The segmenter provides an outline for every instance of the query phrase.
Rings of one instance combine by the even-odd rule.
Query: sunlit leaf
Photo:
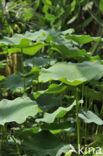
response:
[[[67,145],[63,146],[57,153],[56,156],[60,156],[65,153],[65,156],[71,156],[71,155],[73,151],[71,149],[71,145]],[[69,152],[68,153],[68,151],[69,151]]]
[[[63,84],[58,85],[56,84],[52,84],[47,88],[49,89],[38,91],[34,93],[33,94],[34,97],[37,98],[42,94],[59,94],[64,92],[65,90],[66,92],[67,86],[65,85],[61,85]]]
[[[4,78],[5,80],[5,76],[1,75],[0,76],[0,80],[1,82]]]
[[[26,97],[21,97],[17,98],[14,100],[10,100],[4,99],[1,101],[0,102],[0,124],[3,125],[6,123],[11,122],[16,122],[20,124],[24,122],[26,119],[26,118],[30,117],[34,117],[38,112],[38,107],[35,101],[33,101],[29,98],[25,96]]]
[[[35,43],[37,44],[33,45],[33,47],[23,48],[23,53],[27,55],[32,55],[36,54],[39,50],[45,46],[46,46],[46,44],[40,43]]]
[[[103,120],[100,119],[96,114],[89,110],[83,109],[81,109],[79,113],[79,118],[80,118],[86,123],[94,123],[98,125],[103,125]]]
[[[5,67],[5,63],[2,61],[0,61],[0,68],[4,68]]]
[[[84,82],[89,81],[92,79],[96,78],[96,77],[100,78],[103,74],[103,65],[97,62],[88,62],[76,63],[72,63],[60,62],[58,63],[57,63],[51,67],[47,69],[43,69],[40,73],[39,80],[41,82],[45,82],[53,80],[58,80],[70,85],[76,86]]]
[[[89,35],[67,35],[66,38],[70,40],[72,39],[74,41],[80,44],[81,45],[86,44],[92,41],[94,41],[98,42],[102,39],[99,37],[92,37]]]

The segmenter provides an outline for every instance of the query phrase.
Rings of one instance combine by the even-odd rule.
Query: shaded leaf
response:
[[[41,125],[41,128],[44,130],[62,130],[66,129],[70,127],[72,127],[72,123],[69,121],[65,121],[63,122],[59,122],[61,123],[54,122],[50,124],[46,123],[43,123],[43,125]]]
[[[24,78],[22,76],[13,74],[5,78],[2,82],[2,87],[4,88],[8,88],[12,91],[16,91],[20,92],[24,90]],[[28,77],[29,78],[25,78],[26,87],[28,87],[31,83],[32,80],[30,76],[30,78]]]
[[[103,100],[102,92],[98,91],[95,90],[95,89],[87,87],[88,86],[85,86],[83,92],[84,96],[90,99],[96,100],[99,101]],[[96,85],[96,84],[95,83],[95,85]]]
[[[31,154],[35,154],[37,156],[47,156],[45,155],[52,156],[56,156],[56,154],[58,151],[64,144],[62,141],[52,134],[50,132],[46,131],[43,131],[31,137],[29,137],[26,139],[24,141],[23,146],[24,144],[24,149],[29,152],[29,156],[31,152]]]
[[[28,66],[31,67],[35,66],[44,67],[49,64],[50,60],[50,59],[42,57],[34,57],[30,59],[26,59],[24,62],[24,66]]]
[[[42,109],[44,111],[53,111],[51,110],[55,109],[60,106],[60,96],[55,96],[46,94],[42,94],[42,96],[41,94],[37,100],[37,102],[41,110]]]
[[[67,112],[71,111],[69,110],[73,110],[72,109],[76,104],[75,100],[73,103],[74,104],[72,104],[66,108],[62,107],[60,107],[55,111],[52,113],[46,113],[44,114],[44,118],[38,119],[35,120],[38,122],[42,122],[49,123],[53,123],[56,118],[61,118],[65,116]]]
[[[34,98],[38,98],[40,95],[45,93],[46,94],[59,94],[63,92],[67,89],[67,86],[62,84],[57,85],[59,84],[52,84],[47,88],[49,89],[38,91],[33,93]]]

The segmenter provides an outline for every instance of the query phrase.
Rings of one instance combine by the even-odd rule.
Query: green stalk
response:
[[[0,101],[2,97],[2,94],[1,83],[0,84]]]
[[[78,103],[79,105],[78,100],[78,88],[76,88],[76,117],[77,131],[77,146],[78,152],[78,156],[80,156],[79,152],[80,138],[80,128],[79,130],[80,123],[78,115],[79,111],[79,107]]]
[[[98,135],[99,127],[100,126],[97,126],[95,134]]]
[[[18,145],[14,137],[14,136],[11,135],[11,137],[15,144],[17,149],[18,156],[22,156]]]
[[[87,142],[87,124],[85,122],[85,140],[84,141],[86,146]],[[86,97],[85,104],[86,109],[87,107],[87,99]]]
[[[23,53],[23,49],[21,47],[21,55],[22,65],[22,69],[24,81],[24,94],[26,90],[26,88],[25,75],[24,64],[24,58]]]
[[[91,53],[92,57],[95,52],[100,42],[96,42],[93,47]]]
[[[95,43],[91,50],[91,56],[93,56],[101,41],[99,41]],[[100,32],[98,35],[102,38],[103,34],[103,30],[101,31]],[[103,25],[102,28],[103,29]]]
[[[0,143],[0,156],[2,156],[2,138],[3,140],[2,135],[2,127],[0,127],[0,134],[1,132],[0,136],[1,134]]]
[[[6,145],[8,141],[7,136],[7,128],[6,123],[3,127],[3,129],[4,139],[6,139]]]

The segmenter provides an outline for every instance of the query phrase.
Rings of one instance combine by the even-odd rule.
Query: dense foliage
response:
[[[102,94],[103,90],[103,62],[102,47],[103,40],[102,36],[103,32],[103,24],[102,20],[103,10],[103,0],[52,0],[16,0],[10,1],[0,0],[0,79],[0,155],[3,156],[53,156],[72,156],[76,155],[91,156],[98,156],[103,150],[103,134],[102,130],[103,126],[103,98]],[[80,152],[80,148],[84,148]],[[99,150],[96,150],[98,146]]]

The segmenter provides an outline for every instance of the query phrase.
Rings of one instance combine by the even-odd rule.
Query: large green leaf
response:
[[[76,42],[81,45],[86,44],[92,41],[94,41],[98,42],[102,39],[99,37],[92,37],[89,35],[68,35],[66,38],[70,40],[74,40]]]
[[[98,125],[103,125],[103,120],[100,119],[96,114],[89,110],[83,109],[81,109],[79,113],[79,118],[80,118],[86,123],[94,123]]]
[[[13,74],[5,78],[2,82],[2,87],[4,88],[8,88],[12,91],[16,91],[21,92],[24,90],[24,78],[20,75]],[[31,77],[27,77],[29,78],[25,78],[25,86],[28,87],[31,83],[32,80]]]
[[[72,40],[69,40],[65,39],[63,36],[55,39],[54,39],[51,45],[52,45],[51,50],[54,50],[58,52],[63,55],[64,58],[76,58],[74,59],[82,57],[89,55],[88,54],[85,49],[79,49],[78,47],[78,43],[76,43],[76,42]]]
[[[34,135],[34,136],[31,137],[31,136],[24,140],[23,144],[24,146],[25,151],[27,151],[29,155],[44,156],[56,156],[57,153],[59,149],[63,146],[64,146],[64,145],[63,141],[62,141],[52,134],[50,132],[46,131],[43,131],[39,133]]]
[[[29,32],[27,32],[24,34],[16,34],[12,37],[4,37],[0,42],[0,44],[9,45],[21,45],[21,47],[23,47],[28,46],[31,41],[43,41],[47,39],[49,35],[49,37],[54,37],[60,34],[60,32],[56,32],[52,30],[46,30],[48,31],[44,30],[42,30],[42,29],[38,31],[33,33]]]
[[[57,31],[49,30],[45,30],[41,29],[41,30],[34,32],[35,33],[27,32],[25,34],[25,38],[29,39],[33,41],[46,41],[44,40],[48,39],[48,37],[53,38],[51,37],[55,37],[59,35],[59,32]]]
[[[46,58],[42,56],[43,57],[33,57],[29,59],[26,59],[24,62],[24,66],[32,67],[35,66],[44,67],[49,64],[50,60],[49,58]]]
[[[68,44],[68,48],[66,45],[62,44],[56,44],[58,45],[54,45],[52,49],[51,47],[51,49],[56,51],[63,55],[64,58],[77,58],[82,57],[87,55],[86,50],[84,49],[80,49],[76,47],[72,47],[74,46],[70,44]]]
[[[25,38],[25,36],[21,34],[15,34],[13,37],[5,37],[0,41],[0,44],[4,44],[4,45],[19,45],[20,44],[20,42],[23,43],[23,46],[26,46],[29,45],[29,44],[31,40],[29,40],[28,38]],[[23,42],[22,42],[23,41]]]
[[[26,118],[30,117],[34,117],[38,112],[38,107],[35,101],[32,101],[29,97],[23,96],[25,97],[21,97],[14,99],[16,100],[10,100],[4,99],[1,101],[0,102],[0,125],[4,125],[6,123],[12,122],[16,122],[20,124],[24,122],[26,119]]]
[[[47,30],[44,30],[42,29],[38,31],[32,33],[27,31],[25,34],[16,34],[12,37],[4,37],[1,41],[0,39],[0,44],[9,45],[20,45],[18,46],[23,48],[24,47],[30,46],[30,42],[33,41],[43,41],[47,40],[49,41],[56,37],[60,35],[65,35],[69,33],[70,35],[73,31],[73,29],[69,29],[66,31],[61,32],[52,30],[51,29]]]
[[[42,124],[41,127],[43,130],[59,130],[64,131],[62,130],[67,129],[73,126],[72,122],[74,122],[73,118],[72,120],[71,118],[70,121],[66,121],[60,122],[58,124],[58,120],[57,122],[50,123],[52,124],[44,123],[43,122],[43,126]],[[69,120],[69,119],[68,118],[68,120]]]
[[[103,74],[103,65],[97,62],[88,62],[76,63],[72,63],[60,62],[58,63],[57,63],[51,67],[47,69],[43,69],[40,73],[39,80],[41,82],[45,82],[53,80],[58,80],[70,85],[76,86],[84,82],[88,81],[97,77],[97,75],[99,79]]]
[[[49,89],[38,91],[33,93],[33,96],[36,98],[38,98],[40,95],[45,93],[46,94],[59,94],[65,91],[66,91],[67,87],[66,85],[61,84],[57,85],[59,84],[52,84],[47,88]]]
[[[52,113],[45,113],[43,118],[39,119],[36,119],[37,122],[42,122],[49,123],[53,123],[56,118],[61,118],[65,116],[67,112],[71,111],[69,110],[73,110],[72,109],[76,104],[75,100],[73,103],[74,104],[72,104],[66,108],[62,107],[60,107],[55,111]]]
[[[41,43],[37,43],[35,44],[31,47],[29,47],[23,48],[23,53],[27,55],[34,55],[35,54],[41,49],[48,44]]]
[[[18,48],[14,48],[16,47],[8,49],[8,53],[10,54],[14,53],[18,53],[19,52],[20,54],[21,51],[21,47],[23,49],[23,53],[27,55],[32,55],[30,56],[35,55],[39,50],[40,52],[40,48],[41,50],[44,46],[48,45],[41,42],[38,42],[34,44],[30,45],[28,44],[27,46],[25,42],[24,41],[24,45],[20,43],[17,47]],[[23,42],[23,41],[22,40],[22,42]]]
[[[61,100],[60,96],[56,96],[45,94],[41,94],[37,100],[37,102],[40,108],[41,109],[46,112],[51,111],[52,111],[60,106],[60,100]]]

